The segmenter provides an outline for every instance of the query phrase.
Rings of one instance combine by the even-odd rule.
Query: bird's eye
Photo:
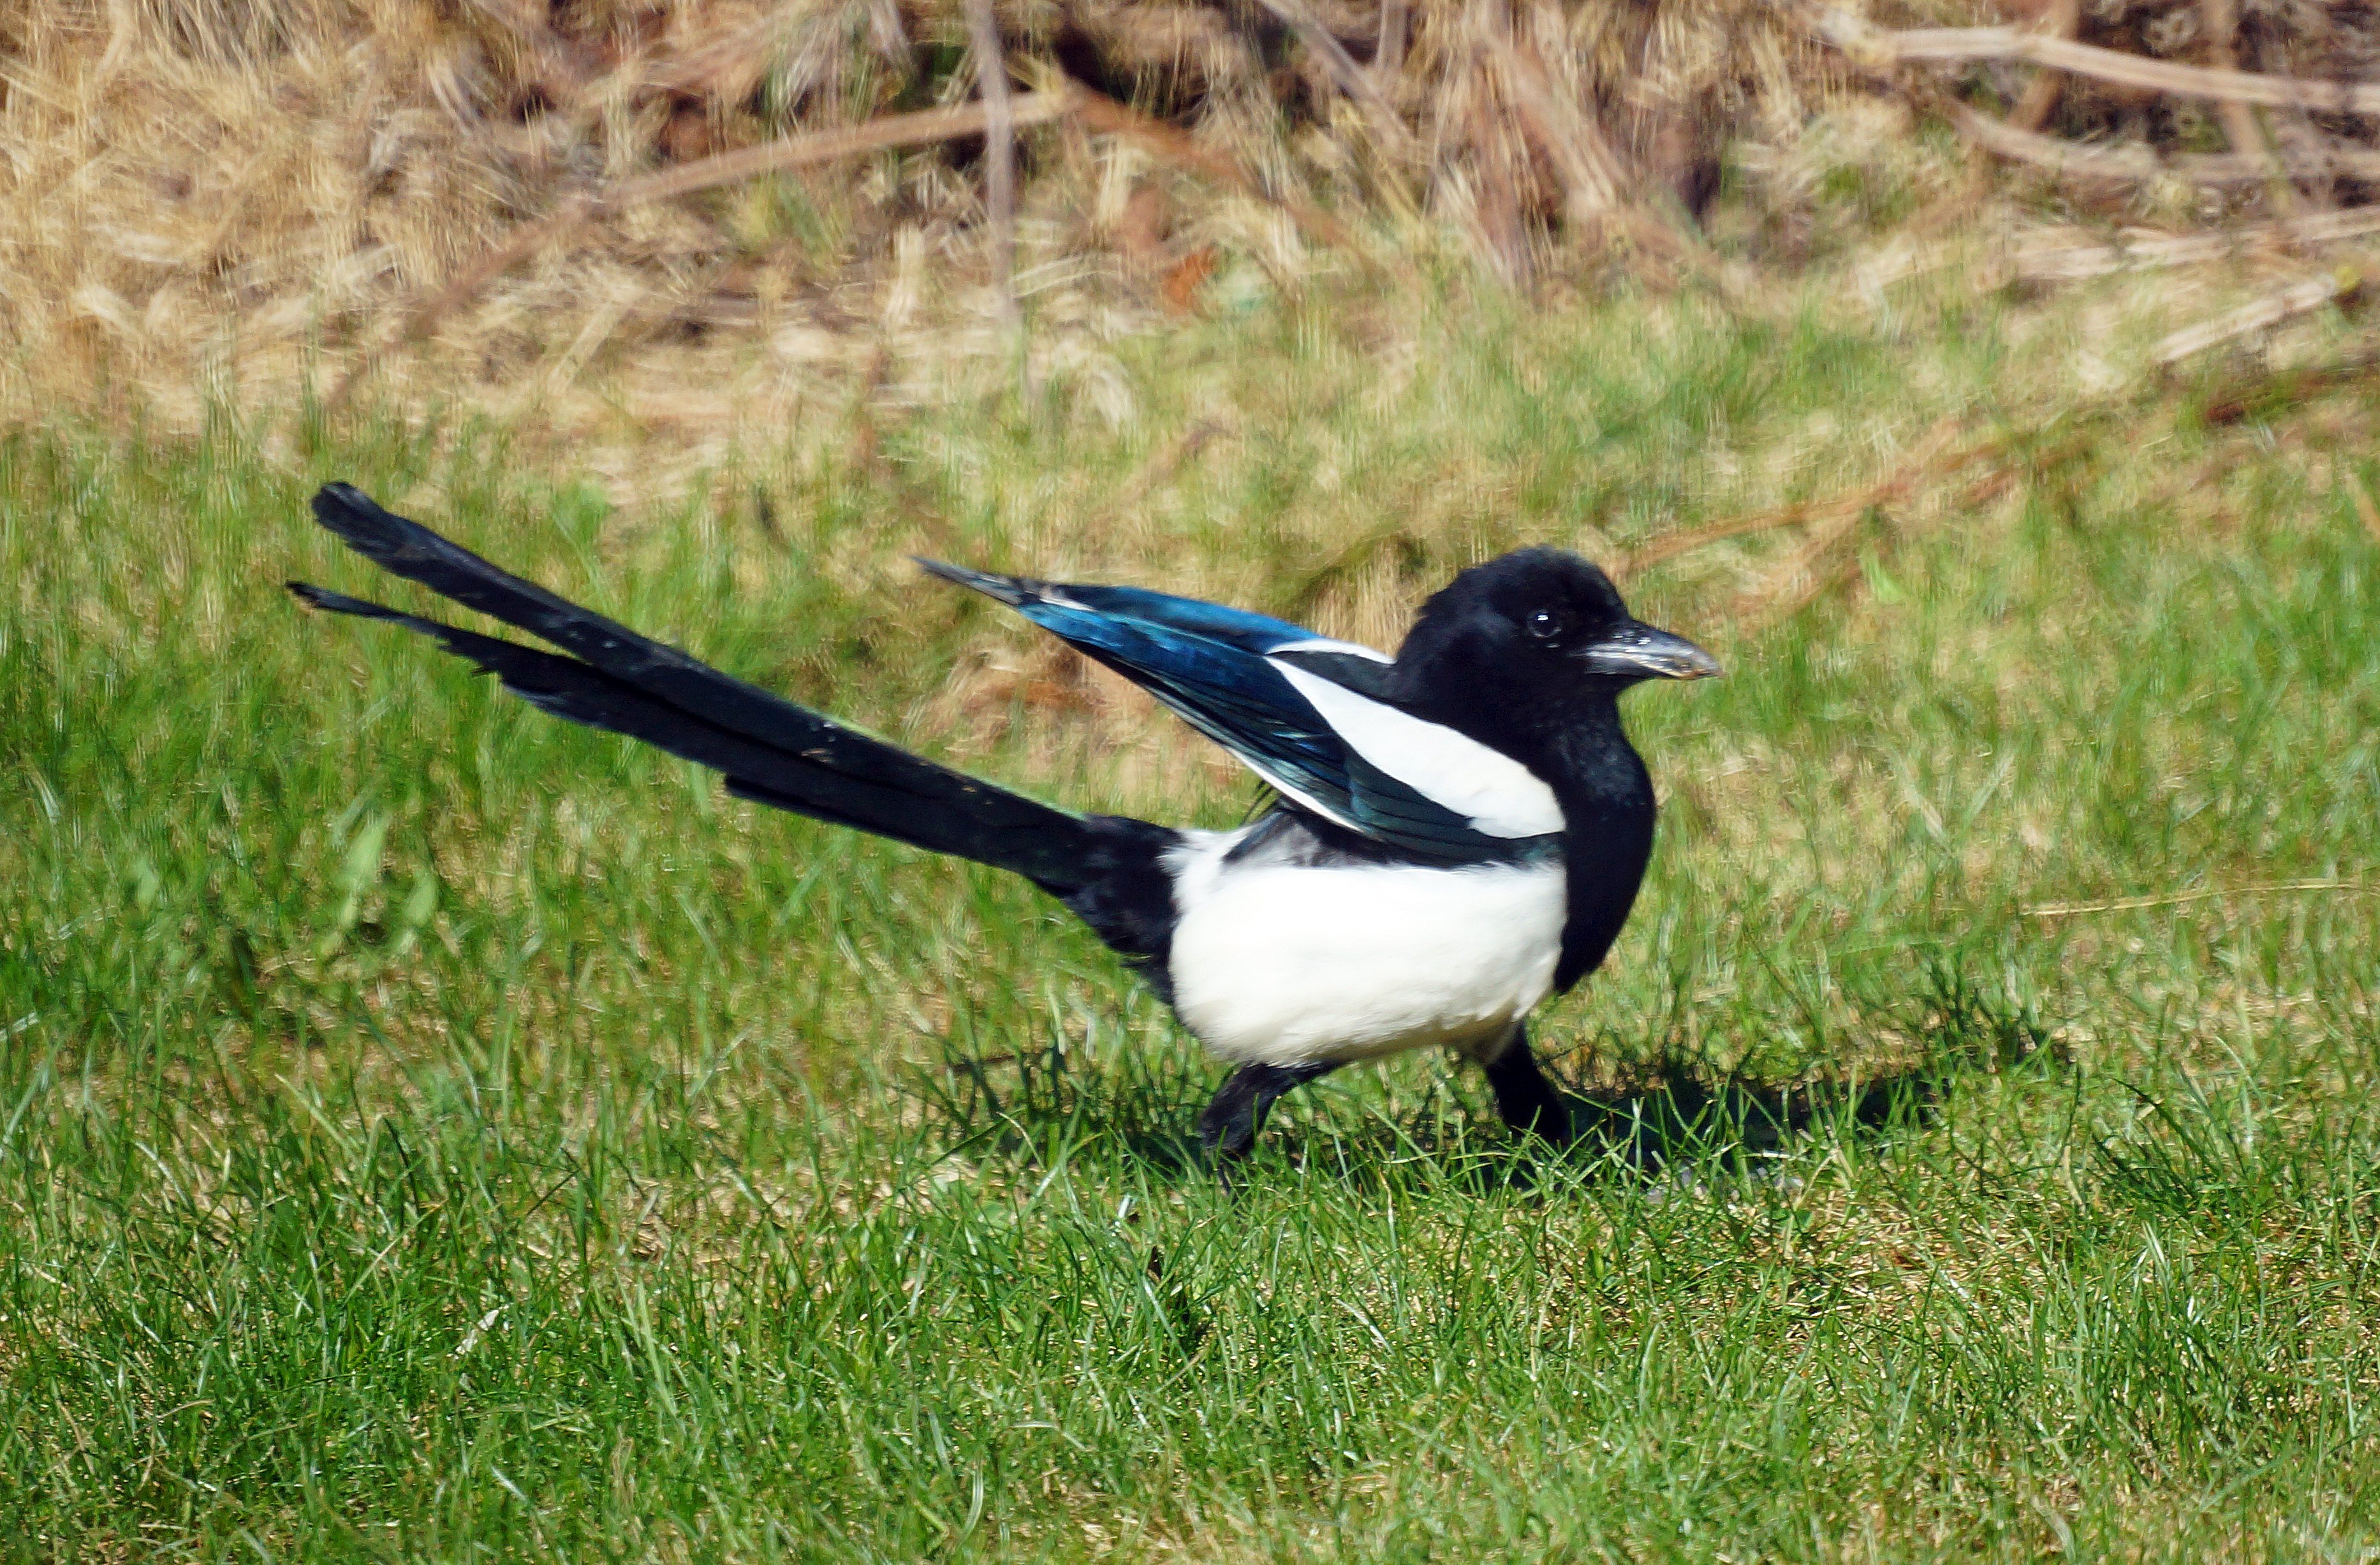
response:
[[[1525,616],[1524,625],[1531,636],[1541,640],[1551,640],[1560,635],[1563,627],[1562,616],[1552,611],[1541,609],[1530,613]]]

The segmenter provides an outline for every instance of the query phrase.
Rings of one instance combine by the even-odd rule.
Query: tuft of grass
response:
[[[1330,1559],[2342,1558],[2376,1544],[2373,1232],[2380,1189],[2373,956],[2380,924],[2380,555],[2340,479],[2368,469],[2369,392],[2350,388],[2291,426],[2206,431],[2149,395],[2076,425],[1972,513],[1933,498],[1862,538],[1864,569],[1783,625],[1732,632],[1720,608],[1768,559],[1757,539],[1690,556],[1630,588],[1645,613],[1713,643],[1731,677],[1629,701],[1668,806],[1651,880],[1610,967],[1539,1023],[1564,1072],[1628,1123],[1567,1159],[1508,1146],[1471,1075],[1432,1058],[1344,1073],[1286,1104],[1236,1195],[1196,1169],[1184,1135],[1217,1072],[1091,940],[1020,883],[729,802],[688,767],[542,719],[411,641],[304,616],[280,592],[289,575],[398,594],[312,531],[302,502],[320,479],[350,478],[506,563],[752,677],[1004,780],[1079,804],[1220,824],[1250,791],[1143,703],[898,566],[908,550],[1220,594],[1378,640],[1458,564],[1525,540],[1610,552],[1670,527],[1867,480],[1949,411],[2022,433],[2020,351],[1979,311],[1956,331],[1747,324],[1635,305],[1514,321],[1451,312],[1383,354],[1375,323],[1258,313],[1119,360],[1132,421],[1011,397],[928,409],[875,437],[735,454],[680,495],[614,509],[583,470],[482,425],[320,427],[217,416],[203,437],[128,439],[69,422],[0,438],[0,1549],[14,1559]],[[2224,894],[2050,917],[2026,907],[2213,890]],[[1780,1134],[1760,1094],[1795,1088]]]

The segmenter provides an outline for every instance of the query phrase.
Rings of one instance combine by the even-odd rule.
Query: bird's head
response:
[[[1567,726],[1585,710],[1608,706],[1621,690],[1645,680],[1712,678],[1722,672],[1714,657],[1690,641],[1634,619],[1609,577],[1590,562],[1565,551],[1531,547],[1466,569],[1426,603],[1398,653],[1396,667],[1405,693],[1436,707],[1470,702],[1497,708],[1523,727],[1541,730]]]

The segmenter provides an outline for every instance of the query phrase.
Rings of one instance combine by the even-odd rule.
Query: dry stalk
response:
[[[2163,177],[2177,177],[2205,186],[2257,185],[2270,180],[2272,164],[2267,158],[2226,154],[2161,155],[2141,142],[2111,146],[2082,145],[2034,133],[2010,121],[2005,123],[1953,101],[1941,105],[1951,124],[1985,152],[2066,176],[2140,184]],[[2315,138],[2308,140],[2301,154],[2284,163],[2289,172],[2303,178],[2344,173],[2361,178],[2380,179],[2380,152]]]
[[[1515,176],[1517,161],[1507,142],[1504,124],[1493,110],[1498,82],[1492,62],[1498,42],[1509,47],[1508,0],[1475,0],[1470,9],[1470,30],[1475,44],[1469,67],[1474,79],[1464,100],[1463,133],[1476,178],[1475,202],[1476,224],[1491,267],[1508,286],[1525,291],[1533,277],[1534,267]]]
[[[2325,211],[2338,204],[2331,154],[2337,145],[2322,132],[2307,111],[2300,108],[2284,111],[2278,118],[2266,121],[2274,142],[2274,155],[2282,161],[2309,206]],[[2273,39],[2260,40],[2259,48],[2269,67],[2277,53]]]
[[[2350,468],[2347,474],[2347,487],[2351,503],[2360,520],[2375,544],[2380,544],[2380,505],[2375,505],[2374,499],[2360,474]]]
[[[1384,91],[1390,90],[1402,69],[1407,34],[1407,0],[1383,0],[1380,12],[1378,34],[1374,70]]]
[[[1847,557],[1823,572],[1818,568],[1837,547],[1854,532],[1861,519],[1878,503],[1841,509],[1812,532],[1799,548],[1736,598],[1729,614],[1749,629],[1762,629],[1789,617],[1847,577],[1857,562]]]
[[[2005,455],[2009,442],[1996,436],[1952,447],[1964,420],[1953,414],[1937,422],[1910,459],[1885,479],[1821,503],[1713,525],[1679,537],[1676,545],[1652,556],[1665,558],[1705,542],[1792,522],[1817,522],[1801,546],[1735,599],[1730,614],[1747,633],[1780,623],[1851,576],[1860,566],[1856,554],[1830,559],[1871,512],[1892,517],[1884,508],[1908,499],[1920,484]],[[1957,502],[1961,509],[1972,509],[2007,491],[2018,476],[2004,467],[1970,484]]]
[[[1259,0],[1264,8],[1293,29],[1309,54],[1318,60],[1333,84],[1360,108],[1384,152],[1402,162],[1416,152],[1413,135],[1399,117],[1378,81],[1358,66],[1334,35],[1321,26],[1299,0]]]
[[[2296,192],[2252,105],[2232,97],[2217,99],[2216,111],[2235,154],[2263,162],[2266,176],[2265,185],[2275,210],[2286,217],[2297,215]],[[2198,0],[2212,66],[2218,70],[2237,72],[2238,0]]]
[[[1938,421],[1920,441],[1916,454],[1885,479],[1821,501],[1803,502],[1713,522],[1658,538],[1627,554],[1610,568],[1615,578],[1623,579],[1650,566],[1724,540],[1809,523],[1833,524],[1845,518],[1853,520],[1872,507],[1905,497],[1922,480],[1956,472],[2003,451],[2006,443],[1996,437],[1952,451],[1947,450],[1964,422],[1954,414]]]
[[[1229,187],[1281,211],[1314,239],[1344,250],[1376,267],[1379,264],[1338,220],[1309,204],[1280,197],[1268,190],[1236,161],[1200,146],[1183,131],[1077,83],[1070,89],[1071,106],[1087,129],[1126,138],[1160,161]]]
[[[1616,228],[1649,255],[1680,266],[1711,284],[1728,297],[1742,303],[1759,293],[1761,285],[1750,269],[1719,255],[1694,235],[1632,196],[1633,175],[1597,121],[1571,97],[1558,90],[1540,58],[1499,30],[1482,30],[1481,47],[1520,120],[1551,163],[1564,188],[1566,218],[1589,234]]]
[[[874,342],[853,394],[853,425],[847,456],[850,467],[857,471],[881,475],[880,430],[874,413],[874,398],[885,382],[892,366],[891,346],[880,336]]]
[[[1570,220],[1592,232],[1621,201],[1627,174],[1601,128],[1581,106],[1554,88],[1541,62],[1523,51],[1501,30],[1483,30],[1480,44],[1495,68],[1506,93],[1553,164],[1565,190],[1565,212]]]
[[[1208,419],[1196,420],[1154,455],[1111,502],[1097,510],[1082,529],[1084,536],[1098,536],[1148,501],[1216,441],[1235,435],[1236,431],[1226,424]]]
[[[2102,244],[2022,248],[2010,259],[2016,276],[2032,281],[2073,280],[2139,269],[2193,264],[2288,244],[2324,245],[2380,231],[2380,204],[2296,219],[2252,225],[2228,233],[2191,235],[2113,246]]]
[[[730,101],[747,96],[761,79],[793,18],[783,10],[771,12],[753,23],[729,30],[685,53],[649,63],[642,70],[642,83],[674,91]]]
[[[1014,284],[1015,232],[1014,192],[1015,176],[1014,121],[1006,65],[991,0],[966,0],[966,12],[986,127],[986,194],[993,272],[1002,322],[1013,334],[1022,330],[1022,316]]]
[[[533,79],[557,99],[574,100],[603,75],[602,62],[592,51],[562,37],[552,27],[546,6],[517,0],[483,0],[475,10],[498,25],[522,52]]]
[[[360,353],[328,398],[331,408],[343,406],[358,381],[390,348],[424,338],[447,315],[507,271],[600,215],[740,181],[759,175],[993,130],[993,107],[984,100],[975,104],[880,117],[858,126],[814,132],[712,156],[667,171],[621,182],[606,190],[572,195],[492,248],[407,316],[392,339]],[[1234,161],[1199,147],[1182,132],[1085,88],[1069,84],[1007,99],[1011,131],[1078,113],[1087,128],[1133,140],[1153,154],[1277,206],[1314,237],[1363,257],[1351,234],[1334,219],[1308,205],[1272,197]],[[1007,224],[994,212],[994,226],[1013,232],[1013,198]],[[1014,303],[1013,285],[1002,291]]]
[[[2111,147],[2080,145],[2040,134],[2017,123],[2018,112],[2005,123],[1954,101],[1942,104],[1947,119],[1982,152],[2050,170],[2058,175],[2128,182],[2146,182],[2171,173],[2167,162],[2143,144]],[[2035,83],[2063,79],[2056,73],[2043,72]],[[2031,103],[2030,95],[2019,111]],[[2252,175],[2261,178],[2261,169]]]
[[[2325,365],[2295,368],[2262,373],[2244,384],[2234,384],[2209,400],[2198,417],[2208,427],[2233,424],[2255,415],[2292,406],[2380,370],[2380,350],[2368,347]]]
[[[2021,916],[2028,917],[2058,917],[2183,904],[2209,899],[2334,892],[2352,895],[2380,895],[2380,887],[2330,878],[2255,883],[2237,887],[2204,888],[2181,892],[2147,894],[2093,901],[2029,904],[2020,908]]]
[[[605,200],[606,207],[623,207],[673,198],[768,173],[829,163],[870,152],[936,142],[989,130],[987,107],[979,103],[883,116],[850,127],[816,131],[705,158],[675,169],[623,182]],[[1056,120],[1080,107],[1080,94],[1062,86],[1011,98],[1011,124],[1017,130]]]
[[[479,0],[472,11],[497,23],[514,41],[531,68],[528,78],[558,103],[577,107],[595,92],[621,102],[650,87],[693,97],[730,101],[747,97],[762,78],[793,18],[781,9],[740,27],[724,30],[691,49],[628,58],[608,67],[601,52],[558,33],[549,6],[522,0]]]
[[[1108,173],[1085,157],[1036,161],[1016,146],[1011,227],[997,213],[998,127],[985,122],[986,163],[960,170],[929,154],[850,165],[779,200],[665,200],[759,169],[705,155],[738,146],[779,168],[910,140],[876,124],[805,135],[902,101],[996,110],[994,79],[1019,100],[1072,51],[1052,24],[1172,105],[1196,140],[1119,109],[1111,127],[1213,185],[1187,207],[1239,206],[1242,194],[1288,211],[1312,250],[1334,244],[1404,278],[1487,174],[1512,188],[1512,253],[1543,262],[1591,131],[1693,192],[1730,136],[1785,140],[1843,74],[1757,0],[1578,8],[1492,0],[1510,42],[1552,87],[1536,95],[1512,72],[1489,88],[1488,138],[1504,162],[1473,166],[1464,120],[1479,74],[1471,0],[1270,0],[1245,6],[1219,0],[1118,0],[1038,10],[978,0],[819,5],[727,0],[657,7],[639,0],[364,0],[243,6],[223,0],[31,0],[0,19],[0,167],[15,175],[0,334],[30,345],[6,389],[11,399],[98,383],[88,365],[121,361],[179,407],[196,377],[302,375],[318,328],[336,346],[325,392],[344,399],[403,343],[426,333],[480,381],[593,369],[612,354],[674,404],[740,420],[749,402],[685,390],[715,367],[758,368],[738,339],[768,324],[767,359],[818,365],[864,358],[859,288],[916,295],[917,260],[943,254],[968,277],[930,308],[978,308],[1005,234],[1021,286],[1050,288],[1051,316],[1114,278],[1091,254],[1113,237],[1064,203]],[[1604,227],[1640,274],[1733,273],[1650,220],[1666,213],[1624,174],[1615,184],[1641,206]],[[1318,127],[1269,49],[1285,32],[1328,112]],[[1008,75],[950,51],[994,10]],[[1640,97],[1697,124],[1673,146]],[[966,330],[934,349],[976,355],[999,334]],[[1251,259],[1293,288],[1300,281],[1260,239]],[[905,232],[899,268],[878,239],[894,224]],[[1780,176],[1776,199],[1803,204],[1809,190]],[[973,133],[972,118],[950,117],[929,134]],[[270,49],[242,14],[272,20]]]
[[[2010,125],[2023,132],[2037,132],[2055,110],[2062,95],[2067,79],[2063,73],[2050,68],[2038,72],[2010,116]],[[2070,40],[2076,36],[2081,19],[2081,0],[2053,0],[2039,20],[2038,30],[2048,36]]]
[[[1797,503],[1718,521],[1662,536],[1620,558],[1610,565],[1609,575],[1621,581],[1653,565],[1721,540],[1798,525],[1829,513],[1832,502],[1819,504]]]
[[[2173,333],[2159,341],[2152,350],[2151,361],[2163,368],[2206,349],[2252,334],[2352,294],[2361,286],[2362,277],[2353,268],[2343,266],[2329,273],[2302,281],[2276,293]]]
[[[1896,31],[1876,29],[1860,18],[1829,6],[1813,6],[1801,13],[1813,32],[1859,64],[1880,71],[1900,64],[2006,60],[2030,63],[2118,85],[2204,99],[2347,115],[2380,115],[2380,84],[2310,81],[2288,77],[2180,65],[2008,27],[1931,29]]]

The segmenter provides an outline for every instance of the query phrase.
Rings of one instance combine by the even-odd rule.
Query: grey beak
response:
[[[1633,621],[1579,650],[1587,667],[1597,674],[1626,679],[1661,678],[1685,680],[1719,676],[1724,672],[1716,659],[1701,648],[1681,637]]]

